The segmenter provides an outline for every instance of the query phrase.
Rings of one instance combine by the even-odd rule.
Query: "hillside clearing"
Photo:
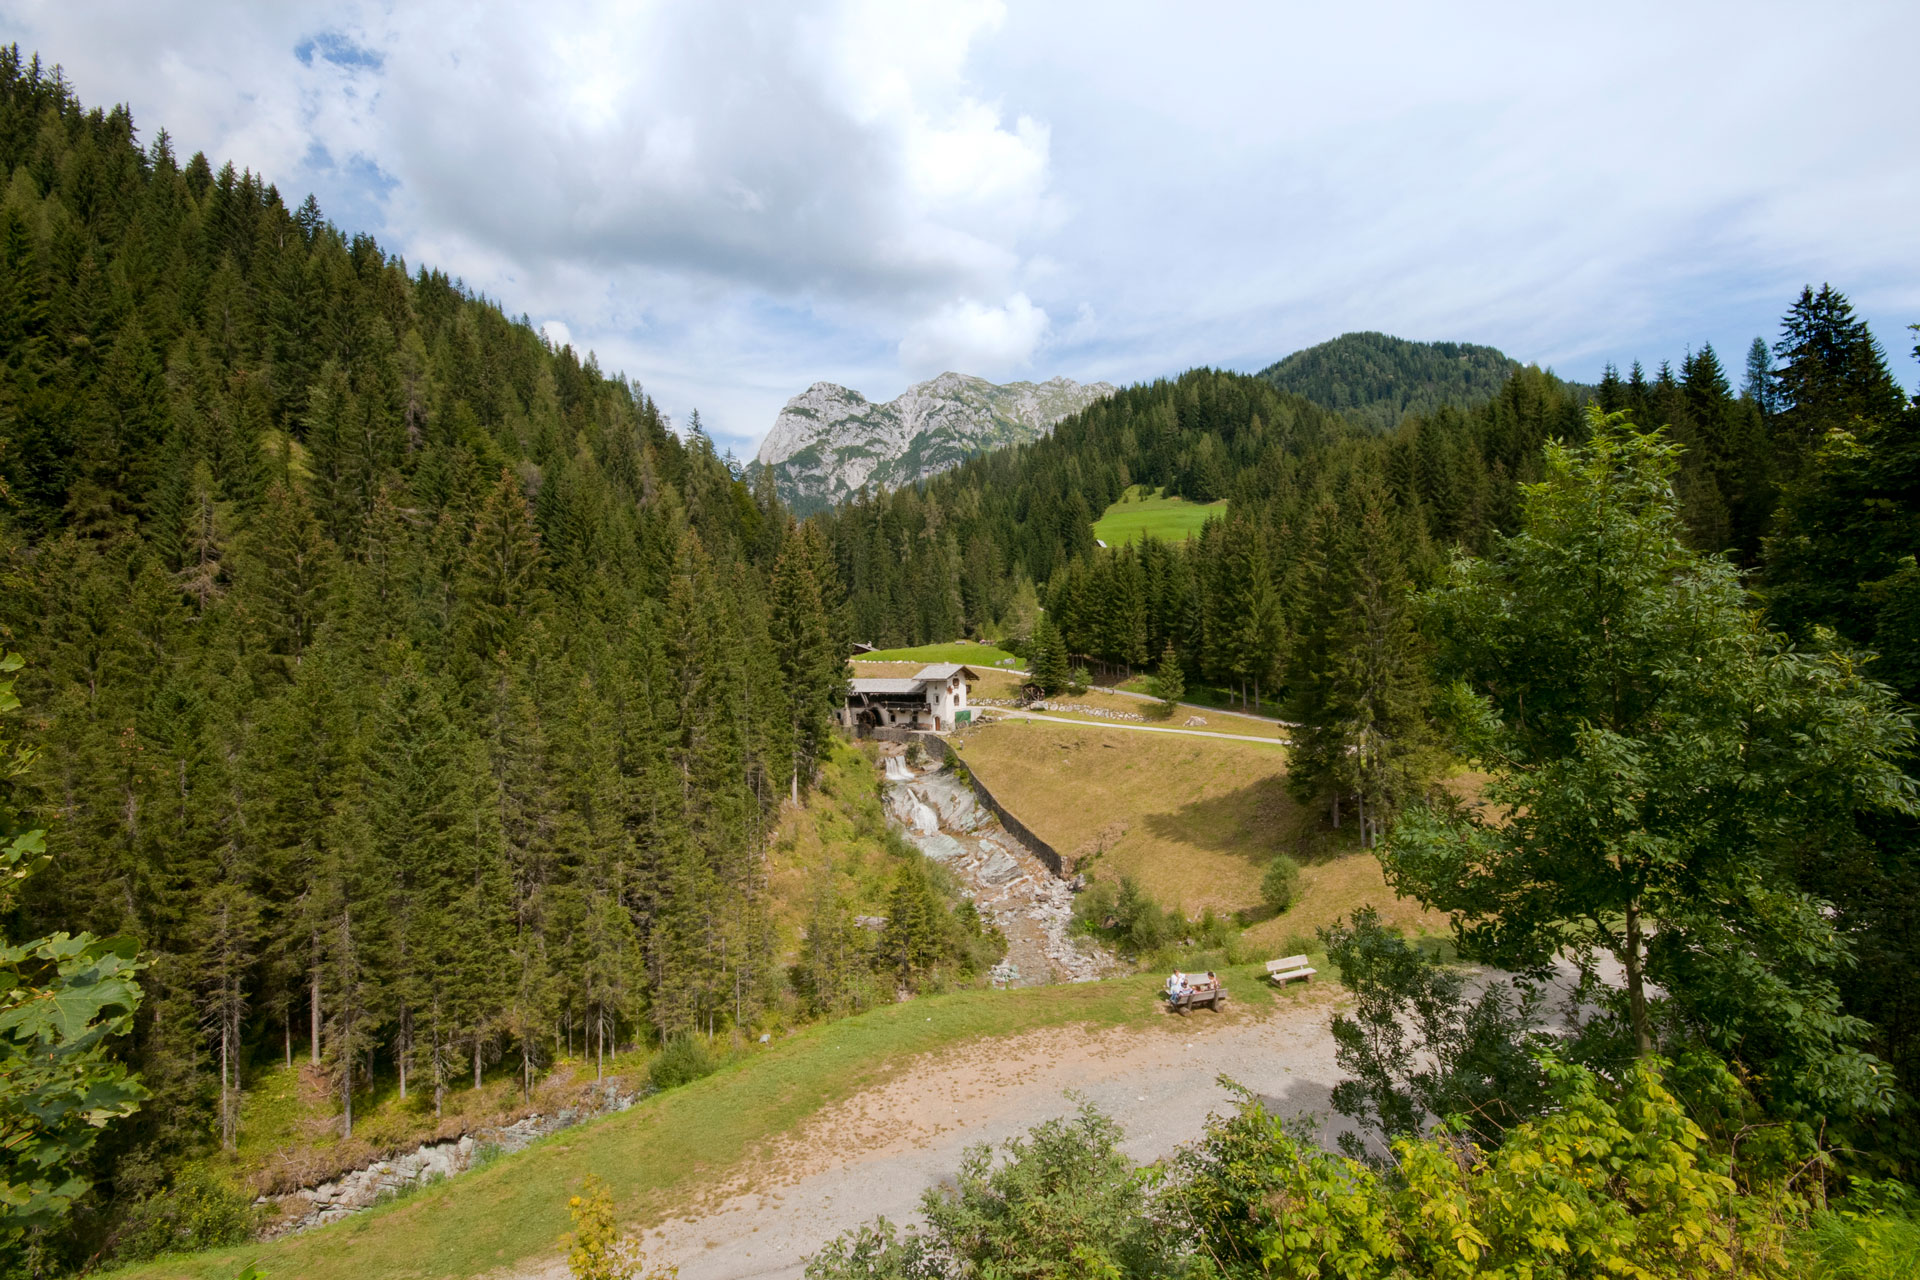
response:
[[[1166,541],[1179,542],[1199,532],[1209,518],[1225,516],[1227,503],[1223,501],[1207,504],[1198,504],[1181,497],[1167,497],[1149,493],[1143,485],[1129,488],[1120,500],[1110,505],[1092,527],[1094,536],[1109,546],[1120,546],[1149,536]]]
[[[1270,744],[1007,719],[971,730],[962,737],[962,758],[994,795],[1042,838],[1098,876],[1132,875],[1155,900],[1193,916],[1208,907],[1257,919],[1246,935],[1252,944],[1277,947],[1296,935],[1305,935],[1360,906],[1372,904],[1392,923],[1412,933],[1444,931],[1445,919],[1391,893],[1373,856],[1313,830],[1284,788],[1286,753]],[[1302,898],[1284,915],[1266,918],[1259,897],[1260,879],[1274,855],[1291,852],[1303,862]],[[1332,846],[1324,852],[1308,851],[1324,842]]]
[[[1024,665],[1017,656],[994,645],[964,641],[954,641],[875,651],[861,656],[860,661],[887,662],[909,662],[918,664],[955,663],[981,668],[989,668],[1006,664],[1019,667]]]

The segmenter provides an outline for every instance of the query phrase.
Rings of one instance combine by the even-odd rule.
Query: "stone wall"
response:
[[[1000,820],[1004,827],[1018,839],[1057,876],[1065,878],[1067,862],[1056,849],[1034,833],[998,800],[969,767],[967,772],[973,791],[982,803]],[[947,763],[965,763],[951,742],[931,733],[917,732],[913,736],[930,756]]]

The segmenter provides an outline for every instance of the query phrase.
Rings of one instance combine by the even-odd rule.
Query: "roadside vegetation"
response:
[[[270,1243],[227,1247],[111,1272],[125,1277],[229,1280],[250,1262],[270,1276],[299,1276],[306,1280],[378,1280],[417,1275],[425,1258],[435,1274],[476,1275],[526,1259],[551,1256],[555,1240],[569,1228],[568,1196],[591,1173],[603,1180],[619,1207],[622,1223],[655,1222],[670,1212],[689,1210],[733,1171],[820,1111],[909,1068],[916,1057],[980,1038],[1069,1025],[1104,1027],[1163,1025],[1151,976],[1095,983],[1002,991],[970,990],[887,1004],[856,1016],[802,1028],[762,1046],[747,1044],[706,1077],[640,1102],[630,1110],[578,1126],[469,1174],[421,1190],[329,1228]],[[1237,977],[1236,996],[1246,989],[1245,1007],[1260,1010],[1270,998],[1247,977]]]

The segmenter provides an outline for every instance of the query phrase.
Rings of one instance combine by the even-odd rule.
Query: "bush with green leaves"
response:
[[[16,944],[0,933],[0,1266],[26,1232],[58,1227],[90,1185],[87,1156],[108,1123],[133,1113],[148,1094],[137,1078],[111,1056],[112,1041],[129,1033],[143,993],[135,975],[144,968],[133,940],[62,932]],[[33,765],[34,750],[0,736],[0,919],[13,914],[24,881],[49,863],[45,831],[22,821],[13,802],[13,784]],[[0,716],[20,710],[14,675],[24,664],[17,653],[0,653]]]
[[[1177,1155],[1160,1207],[1190,1249],[1191,1275],[1267,1280],[1399,1280],[1404,1277],[1638,1277],[1674,1280],[1783,1275],[1789,1231],[1803,1219],[1805,1205],[1781,1179],[1742,1177],[1725,1151],[1712,1145],[1663,1083],[1658,1062],[1632,1063],[1612,1085],[1585,1068],[1546,1059],[1542,1063],[1552,1104],[1540,1117],[1514,1126],[1490,1149],[1452,1130],[1394,1142],[1392,1173],[1318,1149],[1244,1091],[1237,1115],[1212,1121],[1203,1139]]]
[[[1159,1274],[1167,1248],[1150,1216],[1146,1178],[1118,1148],[1125,1134],[1112,1120],[1084,1103],[1074,1115],[1047,1121],[1001,1148],[999,1164],[989,1143],[968,1148],[952,1183],[927,1190],[920,1205],[927,1225],[901,1232],[884,1217],[838,1238],[807,1262],[807,1280],[958,1280],[962,1277],[1132,1277]]]
[[[202,1163],[185,1167],[168,1188],[137,1201],[115,1233],[114,1258],[119,1262],[139,1262],[171,1253],[194,1251],[240,1243],[250,1238],[259,1224],[259,1213],[248,1193]]]
[[[1263,876],[1261,884],[1261,898],[1266,907],[1275,914],[1283,913],[1291,907],[1298,897],[1301,872],[1299,864],[1288,854],[1280,854],[1273,859]]]
[[[703,1039],[693,1034],[685,1034],[668,1040],[649,1064],[649,1080],[656,1090],[665,1090],[689,1083],[712,1073],[719,1066]]]
[[[1132,876],[1121,875],[1116,883],[1096,879],[1075,898],[1074,913],[1077,927],[1137,957],[1144,957],[1182,940],[1190,932],[1185,918],[1155,902]]]
[[[1540,998],[1534,987],[1490,979],[1477,994],[1470,993],[1467,973],[1442,965],[1382,925],[1376,910],[1370,906],[1320,931],[1319,938],[1352,999],[1351,1011],[1335,1015],[1332,1025],[1337,1063],[1349,1076],[1334,1088],[1333,1105],[1383,1148],[1395,1139],[1418,1135],[1433,1121],[1447,1121],[1454,1131],[1481,1142],[1493,1141],[1510,1126],[1536,1114],[1547,1102],[1546,1081],[1536,1057],[1548,1044],[1536,1031]],[[1340,1141],[1350,1155],[1361,1155],[1360,1139],[1349,1132]]]
[[[1611,1082],[1585,1068],[1542,1058],[1550,1104],[1539,1117],[1513,1125],[1491,1148],[1451,1129],[1395,1141],[1390,1168],[1319,1150],[1306,1123],[1276,1118],[1246,1089],[1235,1114],[1210,1120],[1205,1134],[1149,1174],[1118,1152],[1119,1127],[1092,1108],[1038,1126],[1027,1140],[1008,1143],[998,1166],[985,1145],[969,1150],[954,1181],[925,1194],[926,1227],[901,1231],[883,1219],[841,1236],[808,1262],[807,1280],[979,1280],[984,1277],[1223,1280],[1518,1280],[1523,1276],[1567,1280],[1699,1280],[1787,1275],[1789,1239],[1805,1223],[1807,1205],[1781,1171],[1741,1167],[1693,1121],[1663,1082],[1660,1062],[1632,1062]]]

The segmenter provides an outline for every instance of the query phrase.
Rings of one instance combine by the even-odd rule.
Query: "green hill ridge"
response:
[[[1417,342],[1369,331],[1349,333],[1289,355],[1257,373],[1263,380],[1380,431],[1392,430],[1407,413],[1429,413],[1441,407],[1473,408],[1490,400],[1522,364],[1493,347],[1453,342]]]

